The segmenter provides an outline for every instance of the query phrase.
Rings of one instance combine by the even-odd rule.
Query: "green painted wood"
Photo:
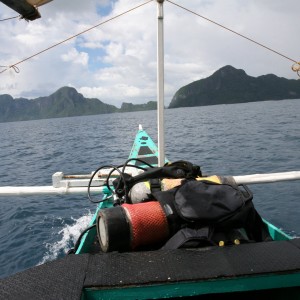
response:
[[[273,239],[274,240],[278,241],[283,240],[288,240],[292,239],[292,237],[285,233],[281,230],[266,220],[262,220],[267,224],[268,228],[270,234]]]
[[[95,237],[97,234],[96,228],[94,228],[90,230],[83,236],[79,246],[75,254],[78,254],[89,253],[92,244],[93,244]],[[112,202],[108,200],[105,201],[100,203],[99,203],[95,213],[94,214],[88,226],[91,226],[95,224],[96,222],[96,218],[99,210],[105,208],[110,207],[112,206]],[[103,200],[109,196],[111,194],[110,193],[107,188],[106,194],[104,196]]]
[[[275,289],[268,292],[273,297],[269,299],[284,299],[281,297],[288,295],[288,299],[299,299],[300,295],[300,289],[293,289],[293,287],[299,287],[300,277],[300,273],[295,274],[266,276],[254,276],[242,278],[223,279],[195,282],[185,282],[156,285],[139,286],[129,287],[120,287],[113,289],[107,289],[87,288],[83,290],[82,299],[87,300],[114,299],[120,299],[124,300],[129,299],[156,299],[182,297],[190,297],[199,295],[220,294],[226,294],[226,296],[230,297],[230,293],[243,292],[240,299],[244,299],[242,295],[246,296],[248,292],[255,291],[258,295],[260,290],[263,294],[265,290]],[[281,289],[277,289],[280,285]]]
[[[153,156],[158,157],[158,150],[156,145],[151,138],[147,133],[145,130],[139,130],[137,134],[136,135],[131,151],[129,155],[129,158],[138,158],[139,156],[139,152],[140,148],[144,146],[148,146],[151,149],[152,153],[144,156]]]

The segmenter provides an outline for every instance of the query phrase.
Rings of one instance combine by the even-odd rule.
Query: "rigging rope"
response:
[[[51,49],[68,41],[91,30],[102,25],[120,17],[139,8],[153,1],[154,0],[148,0],[148,1],[130,9],[115,16],[109,19],[95,25],[89,28],[70,37],[47,48],[32,55],[14,64],[7,66],[1,66],[6,68],[0,72],[0,74],[6,71],[10,68],[12,68],[18,73],[19,73],[19,69],[15,66],[22,63]]]
[[[201,18],[218,26],[239,36],[251,42],[272,52],[284,58],[293,62],[292,70],[297,73],[300,78],[300,62],[285,55],[271,48],[252,39],[225,26],[193,11],[174,2],[170,0],[165,0],[174,5]],[[19,68],[16,65],[20,64],[36,56],[68,41],[95,28],[100,26],[128,13],[141,7],[153,1],[154,0],[148,0],[148,1],[128,10],[113,17],[107,20],[97,24],[87,29],[68,38],[49,47],[30,56],[14,64],[7,66],[0,66],[2,68],[6,68],[0,72],[0,74],[8,70],[8,69],[13,68],[16,73],[20,72]],[[3,21],[11,19],[21,17],[19,16],[1,20],[0,21]]]
[[[20,15],[17,16],[4,19],[0,19],[0,21],[5,21],[17,18],[20,18],[22,16]]]
[[[193,11],[174,2],[170,0],[165,0],[168,2],[180,8],[206,20],[220,27],[237,35],[251,42],[255,43],[255,44],[264,48],[268,50],[293,62],[292,69],[293,71],[297,72],[297,73],[300,78],[300,62],[289,57],[275,50],[256,41],[250,38],[231,29],[223,25]]]
[[[5,70],[1,71],[0,72],[1,73],[2,73],[8,69],[11,68],[17,73],[21,72],[20,71],[18,67],[14,65],[10,65],[12,66],[0,66],[0,68],[5,68]]]

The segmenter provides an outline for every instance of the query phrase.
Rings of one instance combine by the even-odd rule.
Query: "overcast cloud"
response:
[[[156,99],[156,0],[132,12],[107,23],[25,62],[18,65],[20,73],[15,73],[12,69],[0,74],[0,94],[9,94],[15,97],[33,98],[50,95],[62,86],[73,86],[86,97],[99,99],[104,102],[120,106],[121,102],[143,103]],[[176,91],[181,87],[191,82],[208,76],[218,69],[226,65],[231,65],[245,70],[248,75],[257,76],[272,73],[278,76],[298,80],[298,75],[291,70],[292,62],[247,41],[165,1],[165,101],[167,106]],[[69,1],[56,0],[39,8],[42,18],[32,22],[17,19],[0,22],[0,65],[5,66],[13,64],[73,35],[144,2],[144,0],[97,0],[83,1],[75,0]],[[299,18],[300,0],[252,0],[248,1],[236,0],[173,0],[175,2],[247,36],[300,62]],[[18,14],[0,2],[0,19],[11,17]]]

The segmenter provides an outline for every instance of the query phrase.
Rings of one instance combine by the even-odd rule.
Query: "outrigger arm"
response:
[[[55,194],[57,195],[78,194],[87,195],[87,186],[91,175],[65,175],[61,172],[57,172],[52,176],[53,184],[52,186],[4,186],[0,187],[0,196],[19,196],[42,195],[51,195]],[[291,172],[270,173],[235,176],[227,176],[233,178],[237,184],[247,184],[245,185],[258,184],[271,183],[285,181],[289,181],[300,180],[300,171],[289,171]],[[95,194],[95,193],[99,194],[107,190],[104,180],[99,179],[99,181],[95,180],[92,187],[90,189],[91,193]]]

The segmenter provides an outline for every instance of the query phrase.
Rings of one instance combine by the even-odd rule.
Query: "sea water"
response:
[[[300,170],[300,100],[284,100],[225,105],[171,109],[165,111],[165,132],[166,156],[170,161],[187,160],[200,165],[204,174],[237,175],[291,171]],[[0,123],[0,186],[17,186],[52,185],[52,173],[61,171],[67,174],[87,174],[105,164],[122,164],[128,156],[140,123],[156,143],[157,139],[156,111],[145,112],[125,113],[5,123]],[[67,251],[72,248],[80,233],[88,225],[96,206],[88,201],[87,195],[68,196],[48,196],[0,197],[0,277],[4,277],[36,265],[64,256]],[[258,211],[264,218],[293,236],[300,236],[300,181],[250,185],[254,195],[254,204]]]

